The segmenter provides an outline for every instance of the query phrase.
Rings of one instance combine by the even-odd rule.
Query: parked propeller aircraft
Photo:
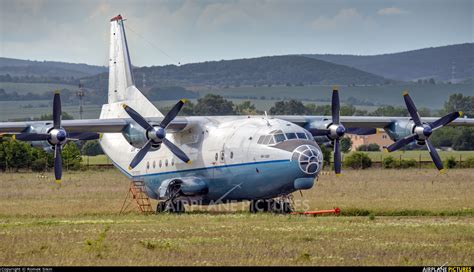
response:
[[[60,182],[62,176],[61,147],[69,140],[88,140],[100,138],[102,149],[120,171],[131,179],[144,179],[148,197],[160,200],[156,211],[184,212],[183,200],[205,205],[235,201],[251,200],[250,211],[270,211],[291,212],[291,207],[286,196],[298,190],[311,189],[322,168],[323,155],[315,139],[327,142],[334,148],[334,166],[336,175],[341,173],[341,161],[340,140],[346,133],[365,135],[376,133],[377,128],[384,129],[395,143],[388,147],[386,151],[394,151],[414,141],[422,145],[426,144],[436,166],[441,172],[443,165],[436,150],[428,139],[433,131],[444,126],[474,126],[474,119],[457,118],[463,114],[455,111],[441,118],[421,118],[408,92],[403,95],[411,117],[377,117],[339,116],[340,106],[338,89],[332,92],[332,116],[211,116],[181,117],[177,116],[186,100],[181,100],[164,116],[135,86],[122,15],[110,19],[110,45],[108,103],[103,105],[99,119],[81,120],[61,120],[61,102],[59,93],[54,93],[52,121],[0,123],[0,133],[12,134],[17,140],[30,141],[34,145],[55,151],[55,179]]]

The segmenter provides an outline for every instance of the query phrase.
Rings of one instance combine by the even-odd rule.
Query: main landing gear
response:
[[[284,196],[286,197],[281,197],[274,199],[263,199],[251,200],[250,203],[249,211],[252,213],[263,212],[270,212],[282,214],[288,214],[292,212],[293,210],[290,197]]]
[[[171,213],[183,213],[185,212],[185,208],[183,202],[179,200],[167,200],[158,203],[156,211],[157,214],[160,213],[166,212]]]
[[[165,200],[158,203],[156,211],[157,214],[160,213],[166,212],[171,213],[184,213],[185,209],[183,201],[179,200],[178,198],[181,194],[181,190],[179,184],[171,184],[168,190],[169,195],[168,199]]]

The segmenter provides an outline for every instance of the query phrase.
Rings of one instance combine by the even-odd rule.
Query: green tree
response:
[[[404,107],[384,106],[377,108],[376,110],[368,114],[371,116],[408,116],[408,112],[406,108]]]
[[[205,97],[198,99],[198,103],[196,105],[193,112],[197,115],[208,115],[212,116],[221,115],[231,115],[235,114],[233,107],[233,102],[225,99],[221,96],[213,94],[207,94]]]
[[[323,156],[324,165],[330,165],[331,157],[331,149],[326,147],[323,145],[321,145],[320,148],[322,152]]]
[[[456,150],[474,150],[474,136],[473,138],[474,133],[474,129],[472,128],[465,127],[461,129],[459,129],[459,134],[454,137],[452,147]]]
[[[371,167],[372,163],[371,159],[370,158],[366,153],[360,152],[353,152],[353,153],[345,157],[344,161],[344,165],[350,167],[354,169],[365,169]]]
[[[100,155],[105,153],[103,151],[98,140],[91,140],[93,141],[88,141],[83,145],[82,150],[81,149],[83,155],[91,156],[95,156]]]
[[[459,94],[452,94],[444,105],[444,114],[447,113],[457,111],[462,111],[466,116],[470,117],[474,116],[474,96],[462,96],[464,95],[457,93]]]
[[[62,151],[62,158],[63,168],[67,170],[77,170],[80,168],[80,164],[82,160],[81,154],[79,149],[76,144],[72,142],[69,142],[63,146]]]
[[[53,120],[52,113],[48,113],[50,114],[44,114],[39,117],[34,119],[40,121],[49,120]],[[72,120],[74,119],[72,115],[71,115],[66,112],[62,112],[61,120]]]
[[[256,109],[255,105],[250,102],[252,101],[245,101],[240,104],[237,104],[235,107],[235,112],[240,115],[254,115],[258,114],[258,111]]]
[[[343,137],[340,142],[341,146],[341,152],[346,153],[347,153],[351,150],[353,142],[352,141],[349,137]]]
[[[3,142],[3,147],[5,159],[5,165],[9,168],[17,170],[21,168],[28,168],[31,163],[31,147],[27,144],[23,142],[12,140],[11,139]]]
[[[306,113],[306,109],[302,102],[301,101],[293,100],[294,99],[287,101],[280,101],[276,102],[274,106],[270,108],[269,113],[269,114],[274,115],[303,115]]]

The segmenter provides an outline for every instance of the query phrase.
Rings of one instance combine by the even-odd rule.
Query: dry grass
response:
[[[231,212],[215,212],[219,209],[214,207],[211,212],[193,212],[182,215],[157,215],[145,216],[133,213],[118,215],[128,184],[127,179],[114,169],[103,172],[87,172],[65,173],[64,183],[59,189],[50,179],[41,179],[30,173],[0,174],[1,189],[0,196],[0,265],[292,265],[441,265],[447,262],[451,265],[471,265],[474,252],[474,221],[472,215],[472,203],[474,170],[452,170],[441,177],[431,170],[387,170],[345,171],[342,177],[322,176],[314,189],[303,194],[310,207],[319,209],[339,206],[343,211],[366,210],[373,216],[312,217],[262,214],[252,215],[243,211],[247,206],[235,205]],[[429,214],[461,212],[462,216],[378,216],[382,214],[395,214],[401,211],[421,211]],[[295,194],[295,201],[301,201],[299,194]]]

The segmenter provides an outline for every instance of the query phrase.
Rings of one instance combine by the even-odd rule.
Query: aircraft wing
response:
[[[367,116],[341,116],[340,119],[341,123],[347,128],[383,128],[387,127],[396,122],[402,121],[406,122],[410,121],[410,117],[389,117]],[[303,127],[308,127],[312,124],[331,122],[331,116],[295,116],[287,115],[285,116],[272,116],[272,117],[280,119],[291,122]],[[449,126],[474,126],[474,118],[458,118],[447,125]],[[439,119],[439,117],[430,117],[426,118],[421,118],[421,121],[429,123]]]
[[[103,133],[119,133],[123,131],[126,126],[135,122],[130,118],[117,118],[115,119],[94,119],[72,120],[63,120],[61,123],[62,127],[69,133],[84,133],[88,132]],[[12,134],[26,132],[33,128],[52,127],[52,121],[25,121],[23,122],[8,122],[0,123],[0,133],[5,134]],[[168,126],[167,131],[174,132],[178,132],[184,130],[190,123],[186,117],[176,117]],[[154,117],[152,118],[144,118],[152,125],[158,125],[164,117]]]

